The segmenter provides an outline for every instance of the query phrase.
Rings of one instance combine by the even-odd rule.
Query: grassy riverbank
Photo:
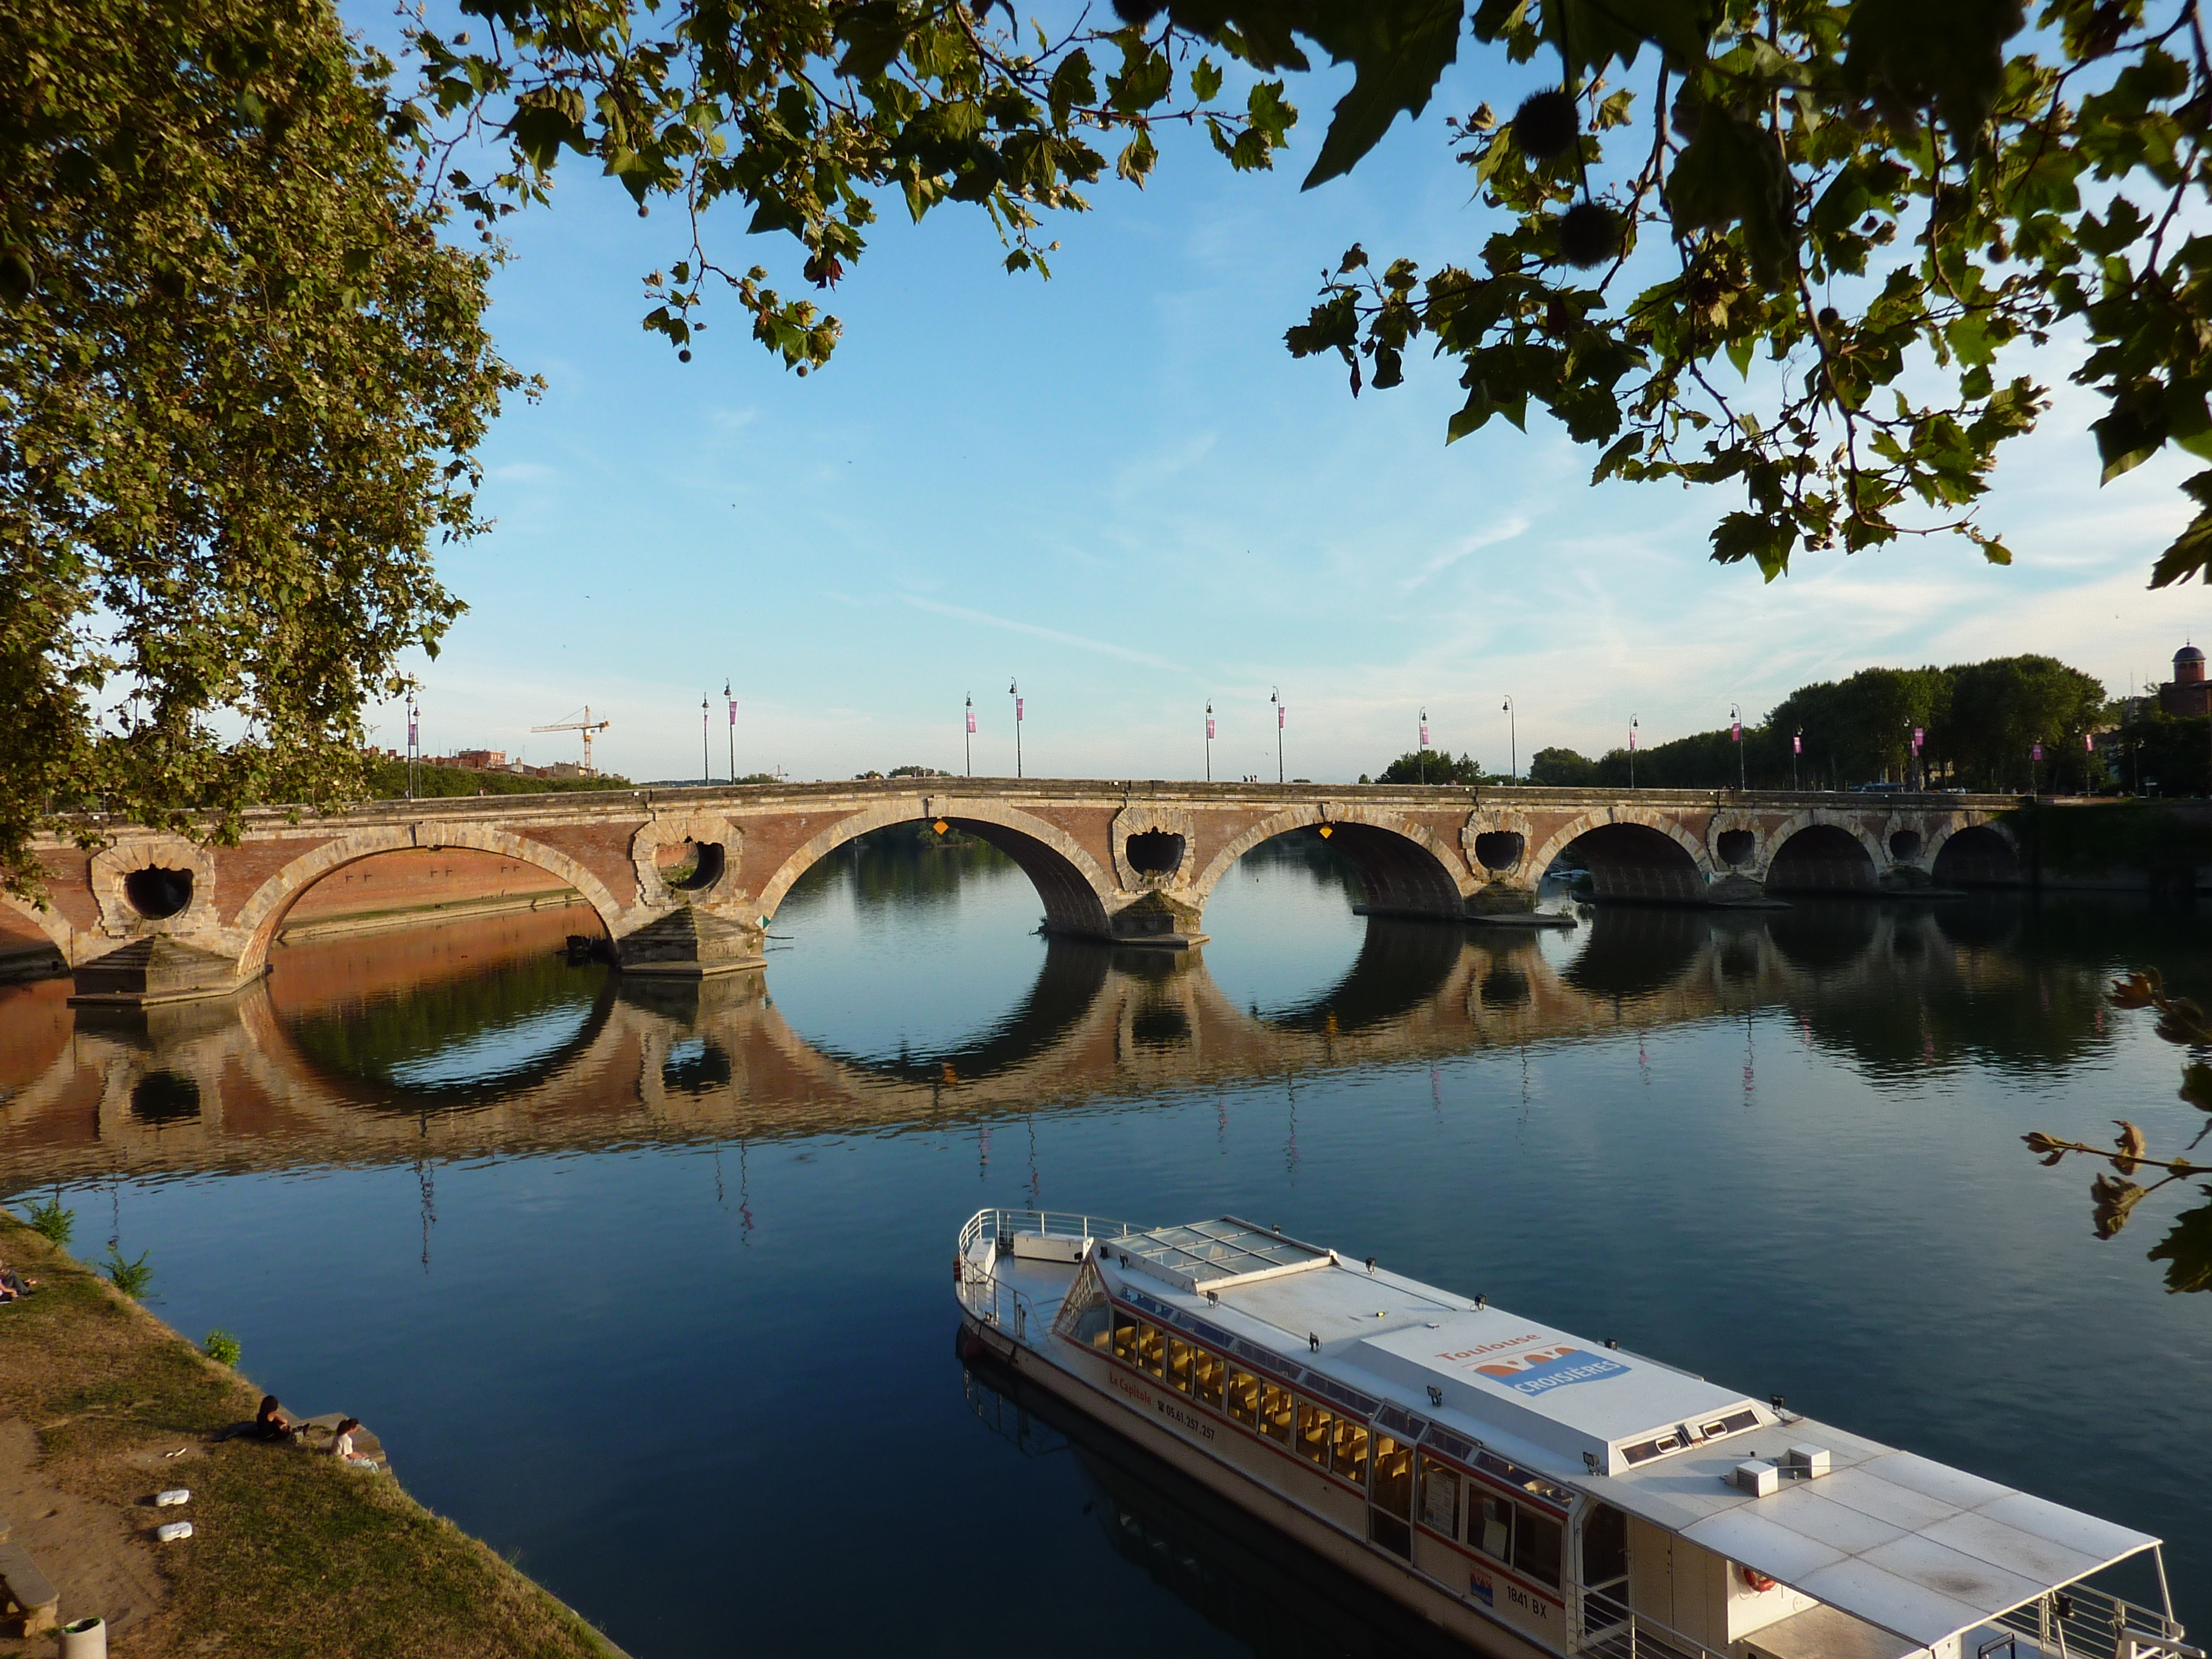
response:
[[[347,1659],[350,1656],[469,1656],[471,1659],[594,1659],[614,1651],[573,1613],[483,1544],[416,1504],[390,1475],[358,1474],[305,1450],[211,1436],[253,1413],[261,1393],[14,1218],[0,1216],[0,1256],[43,1283],[27,1301],[0,1310],[0,1428],[21,1440],[24,1424],[35,1437],[36,1463],[9,1474],[18,1488],[15,1540],[38,1555],[61,1590],[63,1619],[121,1611],[88,1602],[129,1583],[165,1587],[119,1631],[111,1649],[121,1659],[216,1653]],[[194,1522],[194,1538],[164,1547],[151,1540],[154,1525],[181,1516]],[[155,1490],[188,1486],[193,1497],[184,1510],[154,1510],[145,1502]],[[0,1642],[0,1652],[52,1653],[52,1638]],[[52,1504],[23,1502],[45,1491]]]

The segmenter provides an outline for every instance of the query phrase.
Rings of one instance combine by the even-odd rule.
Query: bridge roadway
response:
[[[2018,854],[2001,814],[2020,804],[2014,797],[1237,784],[945,778],[498,796],[366,804],[319,815],[301,809],[257,810],[231,847],[118,823],[94,825],[106,844],[90,853],[58,835],[37,846],[50,897],[44,909],[6,901],[48,939],[85,997],[136,1004],[229,994],[259,977],[288,914],[316,884],[361,862],[404,849],[470,848],[543,869],[590,905],[625,972],[695,978],[760,963],[765,925],[805,871],[854,836],[904,823],[939,824],[981,839],[1014,859],[1037,887],[1048,933],[1171,948],[1200,942],[1206,900],[1242,854],[1273,837],[1304,830],[1323,834],[1358,868],[1370,915],[1442,921],[1508,918],[1531,911],[1545,870],[1569,849],[1590,870],[1597,898],[1698,905],[1760,905],[1778,893],[1850,891],[2015,878]]]
[[[140,1008],[71,1007],[65,980],[0,990],[0,1188],[165,1173],[427,1161],[648,1142],[702,1143],[891,1129],[976,1133],[1030,1114],[1101,1105],[1136,1109],[1269,1078],[1289,1086],[1346,1071],[1675,1027],[1777,1008],[1796,1010],[1802,1038],[1870,1066],[1933,1066],[1962,1048],[1989,1049],[1988,997],[2032,973],[2043,991],[2043,1018],[2002,1039],[2029,1044],[2018,1063],[2044,1063],[2098,1040],[2100,981],[2095,963],[2027,964],[1970,908],[1827,904],[1764,914],[1625,908],[1601,911],[1554,944],[1524,928],[1451,929],[1376,921],[1345,978],[1299,1007],[1261,1018],[1225,997],[1197,953],[1167,953],[1054,939],[1027,998],[983,1036],[945,1051],[872,1059],[830,1052],[792,1029],[770,999],[760,969],[688,981],[609,974],[587,1008],[575,1002],[572,971],[547,960],[577,913],[550,912],[380,937],[284,945],[281,971],[235,997]],[[488,961],[549,963],[537,1003],[505,1011],[556,1033],[495,1078],[442,1085],[379,1076],[391,1059],[418,1058],[447,996],[458,996],[463,1041],[483,1012],[469,994]],[[414,997],[398,1021],[403,1047],[379,1060],[374,1030],[339,1023],[395,996]]]

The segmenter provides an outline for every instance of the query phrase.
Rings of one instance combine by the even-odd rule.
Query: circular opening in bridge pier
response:
[[[1525,837],[1516,831],[1490,831],[1480,834],[1475,837],[1474,848],[1477,859],[1487,870],[1500,872],[1510,870],[1521,862],[1525,852]]]
[[[132,1088],[130,1108],[132,1117],[155,1126],[197,1120],[201,1115],[201,1095],[198,1083],[190,1076],[163,1069],[146,1073]]]
[[[1737,829],[1723,831],[1717,839],[1716,849],[1723,860],[1730,866],[1740,868],[1750,863],[1756,850],[1756,837],[1750,830]]]
[[[1125,854],[1131,869],[1146,875],[1171,875],[1180,868],[1185,854],[1185,836],[1164,830],[1152,830],[1130,836],[1125,842]]]
[[[139,915],[149,920],[167,919],[185,909],[192,898],[194,877],[191,871],[151,866],[130,872],[123,880],[125,899]]]
[[[655,865],[665,885],[678,890],[699,890],[711,886],[721,878],[726,866],[725,847],[719,843],[702,843],[688,839],[681,843],[672,843],[656,850]]]
[[[1481,979],[1480,988],[1481,1003],[1486,1006],[1504,1008],[1519,1006],[1531,1001],[1532,991],[1529,977],[1517,968],[1502,965],[1494,968]]]
[[[1910,830],[1900,830],[1892,834],[1887,843],[1892,858],[1899,862],[1908,862],[1918,857],[1923,843],[1923,838],[1919,831]]]
[[[729,1085],[734,1074],[731,1057],[720,1045],[706,1039],[694,1037],[672,1044],[661,1068],[664,1091],[697,1096]]]

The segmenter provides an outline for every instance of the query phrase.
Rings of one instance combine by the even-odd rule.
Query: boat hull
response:
[[[1189,1419],[1192,1431],[1203,1431],[1202,1422],[1123,1376],[1111,1363],[1048,1336],[1045,1348],[1017,1340],[964,1310],[962,1325],[971,1352],[987,1356],[1091,1419],[1125,1437],[1181,1474],[1288,1536],[1373,1589],[1414,1612],[1476,1651],[1501,1659],[1557,1659],[1567,1650],[1523,1635],[1449,1593],[1426,1577],[1277,1491],[1247,1470],[1198,1444],[1164,1415],[1168,1408]]]

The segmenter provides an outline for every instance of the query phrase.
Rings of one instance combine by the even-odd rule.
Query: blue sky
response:
[[[722,684],[740,700],[737,768],[828,779],[911,761],[961,770],[963,699],[976,699],[975,772],[1012,771],[1012,678],[1025,696],[1024,767],[1031,775],[1175,779],[1202,775],[1204,705],[1216,707],[1215,777],[1275,774],[1270,689],[1281,688],[1291,775],[1346,781],[1409,748],[1424,706],[1437,744],[1508,765],[1507,694],[1516,701],[1519,764],[1547,744],[1601,751],[1638,716],[1645,744],[1762,713],[1795,685],[1858,669],[2047,651],[2125,690],[2160,676],[2185,635],[2212,635],[2203,591],[2146,592],[2148,563],[2184,522],[2186,458],[2164,457],[2100,490],[2087,424],[2098,410],[2054,362],[2034,366],[2057,399],[2040,434],[2010,448],[1986,516],[2018,556],[2008,570],[1949,537],[1800,561],[1782,581],[1707,562],[1706,531],[1737,499],[1722,491],[1586,483],[1594,458],[1538,415],[1525,436],[1500,423],[1447,449],[1443,425],[1458,400],[1449,367],[1413,359],[1405,387],[1352,398],[1340,365],[1291,361],[1280,341],[1346,246],[1471,263],[1491,225],[1445,143],[1444,111],[1516,101],[1527,73],[1480,64],[1459,70],[1419,124],[1399,125],[1352,177],[1300,193],[1337,82],[1292,82],[1304,118],[1282,172],[1237,177],[1196,144],[1172,143],[1151,187],[1097,186],[1092,214],[1062,217],[1053,280],[1008,276],[981,215],[948,209],[916,228],[895,204],[830,304],[847,331],[831,366],[802,381],[751,343],[735,304],[716,304],[689,366],[640,327],[642,274],[681,252],[674,215],[647,218],[585,167],[564,167],[551,208],[516,216],[490,321],[508,361],[549,382],[541,403],[512,403],[486,445],[488,535],[443,558],[445,580],[471,607],[423,673],[424,744],[575,759],[574,735],[529,732],[585,705],[612,722],[596,758],[634,779],[698,775],[702,694],[713,694],[712,767],[726,770]],[[729,212],[708,228],[724,264],[766,263],[785,293],[801,289],[786,239],[747,239]],[[372,741],[398,745],[404,716],[380,709]]]

